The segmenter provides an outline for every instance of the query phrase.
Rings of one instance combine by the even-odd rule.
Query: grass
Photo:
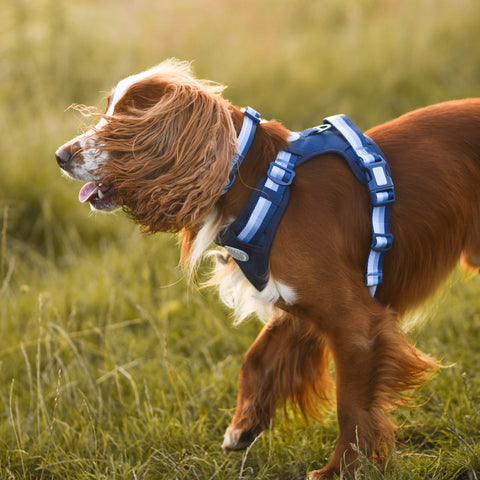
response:
[[[233,328],[228,312],[211,293],[188,285],[179,269],[176,242],[172,235],[142,236],[123,215],[94,216],[75,201],[78,186],[61,178],[52,155],[58,145],[78,132],[85,120],[65,108],[74,102],[103,106],[105,93],[123,76],[140,71],[170,56],[193,60],[198,75],[230,85],[225,95],[236,105],[252,105],[267,118],[278,118],[294,130],[318,124],[324,116],[345,112],[364,129],[416,107],[448,99],[477,96],[480,73],[480,8],[476,0],[333,1],[182,0],[175,2],[109,0],[80,2],[9,0],[0,6],[0,280],[0,479],[302,479],[308,471],[324,466],[334,447],[337,431],[334,411],[327,415],[324,425],[280,420],[246,452],[224,455],[219,448],[224,430],[233,416],[241,358],[261,327],[255,320]],[[450,367],[442,369],[413,400],[416,407],[395,411],[395,420],[402,426],[396,451],[382,472],[363,458],[364,479],[476,479],[480,477],[480,379],[480,310],[478,277],[463,283],[458,273],[450,279],[450,292],[436,298],[427,312],[427,321],[414,329],[417,345]]]

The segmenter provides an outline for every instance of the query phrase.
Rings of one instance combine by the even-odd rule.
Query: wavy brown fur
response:
[[[144,229],[153,232],[196,228],[217,201],[227,180],[236,144],[236,136],[230,111],[230,104],[218,94],[224,89],[218,85],[193,79],[186,64],[163,64],[159,70],[153,69],[151,78],[138,85],[131,86],[131,95],[118,105],[113,116],[107,118],[107,125],[98,130],[100,149],[109,154],[110,160],[102,167],[103,181],[106,185],[113,184],[121,202]]]

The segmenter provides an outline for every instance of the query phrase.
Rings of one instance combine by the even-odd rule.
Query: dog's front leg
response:
[[[327,391],[331,384],[328,363],[329,357],[325,343],[316,330],[306,321],[284,312],[278,311],[264,328],[245,356],[240,376],[237,408],[232,423],[227,429],[222,449],[227,450],[238,450],[246,447],[270,424],[274,417],[276,407],[289,400],[305,414],[318,415],[318,408],[322,401],[327,401]]]

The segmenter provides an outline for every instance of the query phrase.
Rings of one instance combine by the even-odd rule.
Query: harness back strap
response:
[[[383,262],[385,253],[392,247],[393,237],[389,232],[390,206],[395,200],[394,188],[388,165],[382,153],[373,141],[361,133],[345,115],[336,115],[327,118],[323,121],[332,124],[353,148],[357,156],[357,162],[364,173],[364,179],[370,195],[371,207],[372,240],[365,270],[365,283],[369,288],[372,296],[374,296],[378,285],[383,282]]]
[[[214,242],[223,246],[235,260],[249,281],[261,292],[269,281],[269,255],[274,236],[289,199],[290,191],[289,187],[295,175],[294,168],[314,157],[328,153],[340,154],[346,160],[357,179],[368,188],[371,200],[372,242],[365,270],[366,283],[373,297],[377,285],[382,284],[382,269],[384,253],[392,246],[392,236],[388,233],[389,221],[389,206],[394,200],[394,191],[388,166],[378,146],[369,138],[363,135],[345,115],[338,115],[324,119],[324,124],[295,134],[297,138],[291,142],[286,150],[279,152],[274,162],[271,163],[267,174],[257,185],[245,207],[235,221],[218,234]]]

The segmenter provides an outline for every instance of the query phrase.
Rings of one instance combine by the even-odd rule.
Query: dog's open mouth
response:
[[[96,210],[109,211],[119,208],[119,205],[117,204],[113,190],[101,183],[93,182],[87,182],[81,189],[78,197],[80,202],[83,203],[90,202],[91,206]]]

